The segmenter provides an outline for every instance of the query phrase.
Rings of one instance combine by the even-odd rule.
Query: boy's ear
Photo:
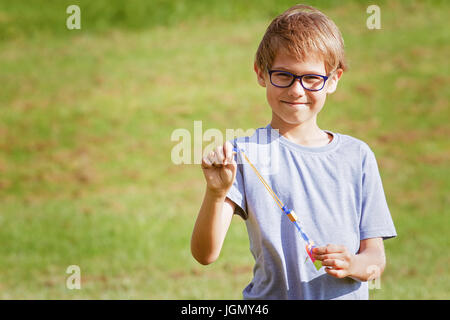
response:
[[[254,66],[254,70],[256,74],[258,83],[263,87],[266,87],[265,77],[264,75],[264,71],[260,70],[259,69],[255,61]]]
[[[343,73],[343,70],[341,69],[337,69],[332,75],[329,80],[327,88],[327,94],[331,94],[332,93],[336,90],[338,82],[341,77]]]

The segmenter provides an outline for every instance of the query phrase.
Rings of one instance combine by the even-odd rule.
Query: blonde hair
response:
[[[295,5],[274,19],[268,27],[258,48],[255,58],[255,62],[260,70],[270,69],[279,50],[283,50],[303,61],[309,57],[319,58],[324,60],[326,70],[328,74],[339,68],[345,71],[347,68],[344,51],[344,42],[341,34],[338,28],[333,21],[320,11],[310,6],[302,5]]]

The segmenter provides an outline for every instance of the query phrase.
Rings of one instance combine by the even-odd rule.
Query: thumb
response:
[[[226,158],[224,161],[224,165],[231,168],[231,167],[235,168],[237,167],[237,163],[234,158],[235,152],[233,152],[230,157]]]

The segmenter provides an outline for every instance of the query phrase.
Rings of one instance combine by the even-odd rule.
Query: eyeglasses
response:
[[[286,71],[278,70],[268,70],[270,78],[270,82],[275,86],[281,88],[285,88],[289,87],[294,83],[296,79],[299,79],[302,86],[305,90],[312,91],[317,91],[322,90],[328,78],[328,76],[319,75],[315,74],[307,74],[299,76]]]

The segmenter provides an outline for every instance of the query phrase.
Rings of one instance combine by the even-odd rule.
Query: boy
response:
[[[309,6],[297,5],[275,18],[269,26],[257,50],[254,67],[258,83],[266,89],[267,100],[272,110],[271,124],[257,130],[253,136],[235,139],[220,146],[202,159],[202,168],[207,185],[203,202],[196,221],[191,240],[191,251],[196,260],[205,265],[214,262],[218,257],[233,214],[238,214],[245,219],[250,241],[250,249],[255,259],[252,282],[243,290],[243,299],[368,299],[368,281],[380,276],[386,266],[383,239],[395,237],[396,233],[386,201],[375,157],[368,145],[356,138],[319,129],[316,119],[325,102],[327,94],[335,92],[339,80],[346,68],[342,36],[334,23],[320,11]],[[301,226],[314,242],[313,257],[321,262],[323,267],[317,271],[307,255],[304,241],[294,226],[276,205],[251,167],[240,159],[239,166],[233,157],[233,147],[245,149],[250,159],[254,154],[248,152],[250,147],[257,151],[259,158],[278,159],[269,165],[270,173],[263,178],[287,206],[296,212]],[[260,133],[266,133],[263,140]]]

